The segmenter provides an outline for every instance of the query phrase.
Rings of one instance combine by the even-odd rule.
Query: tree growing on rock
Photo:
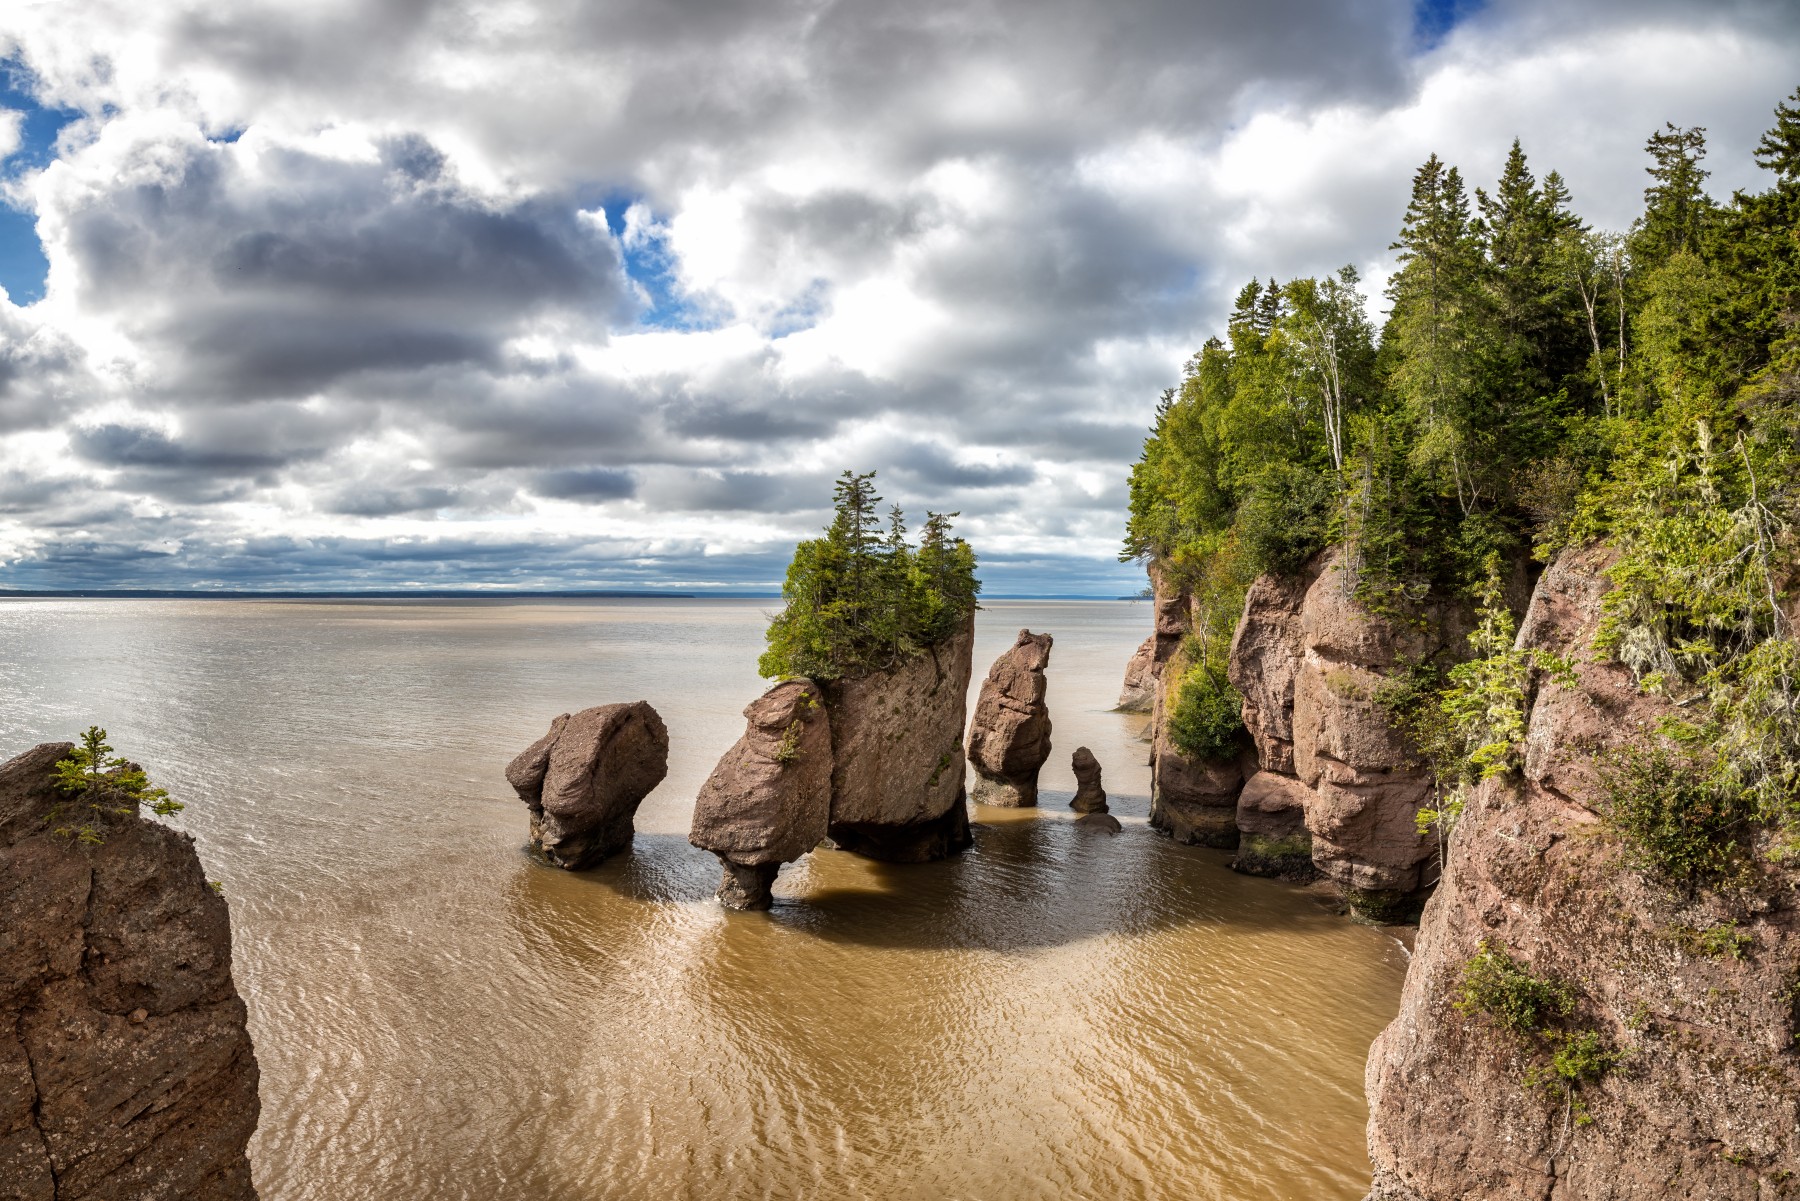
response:
[[[916,547],[907,541],[904,513],[893,505],[883,534],[872,473],[844,472],[834,487],[834,518],[821,537],[798,543],[783,586],[784,610],[773,619],[766,634],[768,648],[758,661],[761,675],[771,678],[807,677],[821,682],[883,671],[952,636],[975,606],[981,583],[975,577],[976,557],[966,541],[952,534],[952,520],[960,514],[929,512]]]

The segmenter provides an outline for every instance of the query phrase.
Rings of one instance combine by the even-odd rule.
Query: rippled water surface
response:
[[[1055,746],[1039,811],[975,810],[977,847],[951,863],[892,868],[821,850],[782,872],[772,914],[728,914],[711,901],[717,862],[684,841],[693,796],[761,687],[753,666],[768,601],[371,602],[0,601],[0,753],[100,723],[189,808],[178,817],[231,902],[237,971],[263,1072],[263,1118],[251,1155],[264,1200],[699,1198],[1358,1198],[1367,1181],[1361,1070],[1368,1042],[1397,1008],[1404,952],[1384,933],[1346,923],[1291,886],[1234,875],[1220,853],[1175,846],[1146,827],[1148,779],[1136,718],[1109,713],[1124,663],[1150,623],[1145,605],[991,601],[978,620],[977,678],[1022,625],[1056,634],[1050,689]],[[639,697],[654,703],[672,731],[671,774],[641,808],[634,850],[586,874],[545,869],[521,854],[526,812],[503,782],[502,767],[561,711]],[[1108,839],[1071,825],[1069,753],[1083,743],[1096,753],[1124,833]]]

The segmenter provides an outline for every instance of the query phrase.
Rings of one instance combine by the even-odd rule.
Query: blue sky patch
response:
[[[62,129],[81,115],[76,110],[45,107],[34,98],[30,74],[15,60],[0,60],[0,108],[24,113],[19,149],[0,163],[0,171],[8,180],[43,167],[55,157],[55,142]],[[43,297],[48,267],[48,263],[35,229],[35,214],[0,203],[0,282],[15,304],[29,304]]]
[[[1428,50],[1440,45],[1455,28],[1484,7],[1486,0],[1413,0],[1414,36],[1421,48]]]
[[[643,292],[648,302],[638,315],[640,324],[649,329],[691,331],[712,328],[717,324],[706,310],[680,288],[673,257],[661,236],[653,236],[630,243],[625,242],[626,212],[634,204],[647,204],[642,197],[620,192],[607,194],[601,205],[610,231],[619,242],[627,275]]]

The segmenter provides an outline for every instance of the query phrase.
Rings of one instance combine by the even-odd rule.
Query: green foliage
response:
[[[1739,795],[1712,786],[1690,752],[1659,738],[1645,746],[1630,742],[1601,761],[1602,792],[1601,813],[1609,829],[1621,840],[1628,861],[1638,870],[1669,883],[1691,887],[1733,875],[1739,866],[1738,840],[1748,814]]]
[[[798,543],[782,589],[786,604],[766,631],[767,649],[758,662],[762,676],[780,678],[804,676],[823,681],[854,677],[889,668],[953,635],[976,606],[975,553],[964,540],[952,535],[951,519],[959,514],[929,513],[916,548],[907,542],[903,513],[892,507],[884,534],[876,511],[881,499],[874,491],[873,473],[845,472],[834,488],[834,520],[821,537]]]
[[[1574,994],[1565,984],[1534,976],[1500,946],[1485,938],[1464,967],[1455,1008],[1466,1014],[1482,1016],[1500,1027],[1516,1034],[1538,1033],[1554,1018],[1574,1012]]]
[[[135,816],[140,805],[146,805],[158,816],[169,816],[185,808],[183,804],[169,798],[166,790],[151,785],[145,771],[114,753],[104,729],[92,725],[80,735],[81,743],[55,765],[57,790],[70,799],[67,804],[55,806],[46,820],[61,821],[72,805],[81,820],[54,827],[53,834],[94,846],[104,842],[99,827],[106,816]]]
[[[1676,926],[1669,928],[1669,937],[1691,953],[1721,959],[1745,960],[1756,942],[1752,935],[1740,929],[1734,920],[1702,928]]]
[[[1464,664],[1414,665],[1420,678],[1385,684],[1378,696],[1438,777],[1441,800],[1423,816],[1446,833],[1473,783],[1517,767],[1531,688],[1569,664],[1512,648],[1512,617],[1497,600],[1498,568],[1598,539],[1617,548],[1596,653],[1630,668],[1641,687],[1677,703],[1680,717],[1609,765],[1605,820],[1641,871],[1691,887],[1728,879],[1751,844],[1800,854],[1800,647],[1785,617],[1800,565],[1800,89],[1780,103],[1755,155],[1774,183],[1721,201],[1707,193],[1705,130],[1669,124],[1649,137],[1644,212],[1628,231],[1592,230],[1577,217],[1558,173],[1536,175],[1516,142],[1492,188],[1471,190],[1455,167],[1433,156],[1417,170],[1396,241],[1388,320],[1375,337],[1354,274],[1246,284],[1220,337],[1208,340],[1164,399],[1133,475],[1125,557],[1152,558],[1179,584],[1226,608],[1256,572],[1296,573],[1322,546],[1338,543],[1364,608],[1410,622],[1430,596],[1455,595],[1477,603],[1482,619]],[[1218,744],[1228,697],[1219,674],[1194,673],[1183,726],[1196,743]],[[1211,617],[1201,646],[1208,663],[1222,651]]]
[[[1239,751],[1243,729],[1242,698],[1230,684],[1201,664],[1196,664],[1182,677],[1167,727],[1171,742],[1186,756],[1206,760],[1215,760],[1234,756]]]
[[[1547,1030],[1541,1035],[1552,1051],[1548,1064],[1529,1068],[1524,1075],[1525,1086],[1542,1089],[1552,1101],[1570,1101],[1575,1123],[1581,1126],[1590,1124],[1592,1119],[1578,1095],[1581,1086],[1598,1082],[1619,1065],[1626,1055],[1608,1047],[1601,1032],[1589,1029],[1574,1031]]]

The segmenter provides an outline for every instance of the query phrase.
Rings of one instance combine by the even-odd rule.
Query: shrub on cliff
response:
[[[107,731],[92,725],[81,735],[81,743],[66,757],[56,763],[56,788],[70,800],[53,808],[47,820],[55,823],[67,817],[75,819],[72,823],[56,826],[53,833],[95,845],[104,841],[98,829],[105,816],[133,816],[141,803],[160,816],[168,816],[180,811],[184,804],[170,799],[166,790],[151,785],[144,770],[122,757],[111,754],[114,748],[106,743]]]
[[[965,540],[952,536],[951,520],[958,514],[929,513],[916,547],[907,542],[903,514],[897,505],[891,509],[885,534],[876,512],[881,499],[874,491],[873,473],[844,472],[834,488],[834,518],[822,537],[798,543],[783,586],[785,605],[766,630],[767,649],[758,661],[761,675],[772,678],[808,677],[820,681],[854,677],[889,668],[953,635],[976,606],[980,585],[975,577],[976,557]]]

